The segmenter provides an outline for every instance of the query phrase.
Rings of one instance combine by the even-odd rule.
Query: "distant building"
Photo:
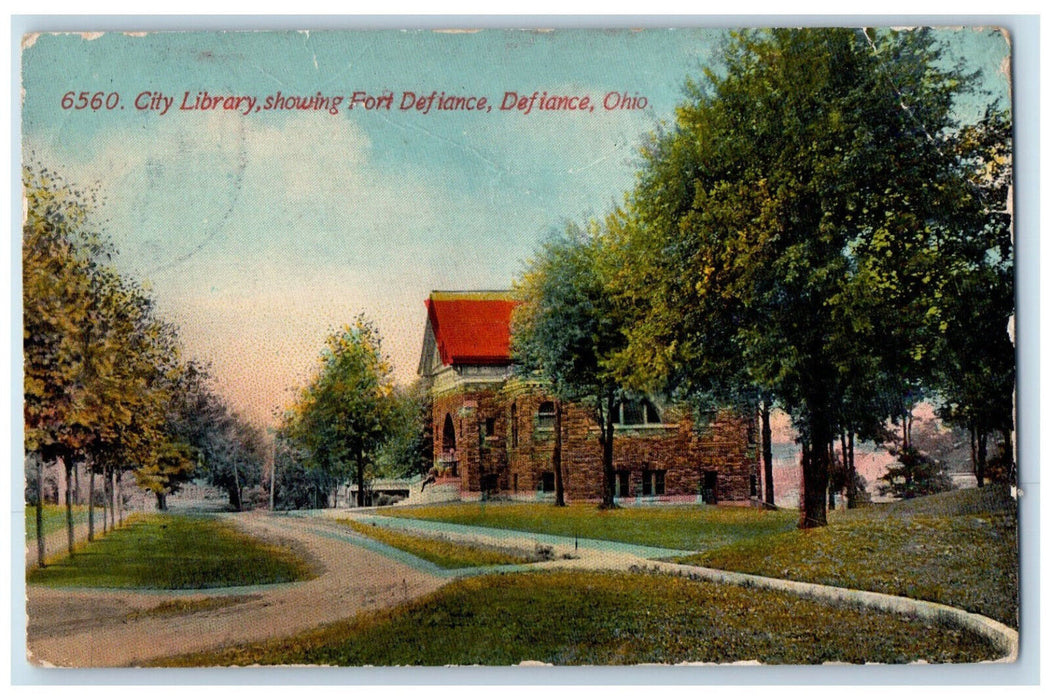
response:
[[[552,458],[555,403],[541,385],[513,377],[510,354],[510,319],[516,303],[507,291],[463,292],[434,291],[426,301],[427,319],[418,373],[428,383],[432,399],[435,466],[442,475],[459,479],[461,497],[471,499],[485,494],[527,499],[554,497]],[[724,412],[711,416],[698,431],[691,410],[650,398],[624,401],[617,408],[614,444],[615,493],[619,500],[746,503],[759,495],[755,419]],[[599,427],[590,408],[569,403],[563,411],[563,473],[567,501],[598,501],[601,497],[602,475]]]

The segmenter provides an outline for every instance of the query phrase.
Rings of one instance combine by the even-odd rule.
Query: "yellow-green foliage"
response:
[[[887,614],[829,605],[783,593],[654,575],[558,571],[554,572],[486,576],[459,580],[427,597],[389,610],[367,614],[286,639],[162,661],[163,665],[194,666],[263,664],[396,665],[433,666],[451,664],[508,665],[533,660],[562,665],[703,662],[729,662],[755,659],[765,663],[820,663],[828,661],[902,663],[924,658],[936,662],[964,662],[995,658],[998,652],[976,635]]]
[[[528,563],[541,560],[540,558],[522,551],[457,543],[444,538],[428,537],[410,534],[348,519],[343,519],[338,521],[359,533],[447,569],[454,569],[470,567]]]

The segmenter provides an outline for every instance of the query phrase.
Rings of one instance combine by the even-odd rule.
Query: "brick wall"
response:
[[[724,412],[714,416],[700,432],[694,431],[694,420],[688,411],[667,408],[661,418],[667,427],[643,426],[616,430],[614,442],[614,471],[626,472],[629,499],[641,496],[644,470],[664,471],[664,496],[670,498],[699,497],[706,470],[716,472],[716,498],[720,501],[746,502],[750,496],[754,477],[758,472],[757,449],[749,440],[756,434],[750,419]],[[540,491],[543,473],[552,471],[553,430],[537,426],[537,408],[550,398],[524,387],[519,392],[509,392],[508,431],[510,436],[510,403],[514,403],[518,418],[518,444],[508,446],[509,480],[520,496]],[[566,497],[570,500],[597,500],[601,498],[602,478],[600,431],[591,410],[580,405],[566,405],[563,410],[563,469]]]
[[[456,468],[463,492],[497,491],[504,494],[532,497],[542,490],[544,472],[553,472],[552,458],[554,431],[537,423],[539,405],[552,400],[532,385],[513,382],[457,387],[433,397],[433,422],[436,464],[442,464],[443,457],[455,443]],[[627,498],[642,497],[644,471],[663,470],[665,499],[695,500],[699,497],[707,472],[714,472],[715,496],[719,502],[748,502],[758,467],[754,421],[726,412],[713,416],[699,432],[694,429],[695,422],[690,412],[669,406],[660,417],[664,424],[617,429],[614,442],[614,469],[627,478]],[[566,498],[571,501],[600,500],[603,480],[601,461],[600,431],[591,410],[576,403],[563,406],[563,470]],[[452,421],[454,440],[447,441],[444,428],[447,415]]]
[[[451,418],[454,430],[456,466],[463,491],[481,492],[483,478],[489,477],[488,486],[503,491],[509,489],[505,440],[507,425],[498,385],[477,385],[456,389],[434,396],[432,409],[436,463],[440,465],[450,445],[446,444],[444,427],[447,415]],[[493,434],[486,434],[491,426]]]

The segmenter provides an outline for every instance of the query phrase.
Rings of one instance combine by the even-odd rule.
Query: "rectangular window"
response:
[[[546,401],[540,404],[537,412],[536,427],[540,429],[553,429],[555,421],[555,406],[553,402]]]
[[[645,423],[644,409],[639,401],[627,400],[621,404],[621,412],[620,423],[627,425],[637,425]]]
[[[630,472],[627,470],[619,470],[615,472],[615,477],[614,492],[617,497],[625,498],[629,496],[630,480]]]
[[[495,425],[496,421],[495,418],[485,418],[485,436],[493,436],[495,432]]]
[[[665,470],[643,470],[642,493],[643,496],[657,496],[664,495],[665,491]]]
[[[711,470],[707,470],[703,472],[703,477],[701,483],[701,492],[702,502],[715,505],[718,501],[717,485],[718,479],[718,475],[717,471]]]
[[[541,491],[545,493],[553,493],[555,490],[555,477],[554,472],[546,471],[541,474]]]
[[[518,447],[518,421],[517,404],[512,404],[510,416],[511,428],[511,435],[512,447]]]

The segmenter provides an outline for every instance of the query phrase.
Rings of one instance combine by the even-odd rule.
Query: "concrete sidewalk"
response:
[[[517,566],[513,569],[534,570],[541,568],[569,568],[609,570],[624,570],[669,574],[730,585],[741,585],[785,592],[837,604],[852,604],[886,612],[914,616],[938,624],[950,623],[966,628],[992,641],[1003,654],[996,662],[1009,663],[1017,660],[1019,639],[1017,631],[987,617],[938,603],[867,591],[713,569],[658,560],[688,555],[689,551],[644,546],[601,540],[583,539],[385,516],[371,512],[347,510],[339,513],[321,512],[323,516],[333,518],[349,517],[357,521],[392,529],[432,536],[444,536],[453,540],[493,546],[531,549],[539,545],[552,547],[555,559],[538,564]],[[473,575],[489,572],[483,569],[457,571],[455,575]]]
[[[613,541],[535,533],[497,528],[464,525],[445,522],[386,516],[372,511],[347,509],[340,511],[317,511],[327,518],[346,518],[391,529],[433,536],[444,536],[461,541],[491,546],[533,550],[540,546],[551,548],[555,558],[578,557],[585,553],[612,557],[621,556],[636,559],[664,559],[689,555],[693,551],[647,546]]]

